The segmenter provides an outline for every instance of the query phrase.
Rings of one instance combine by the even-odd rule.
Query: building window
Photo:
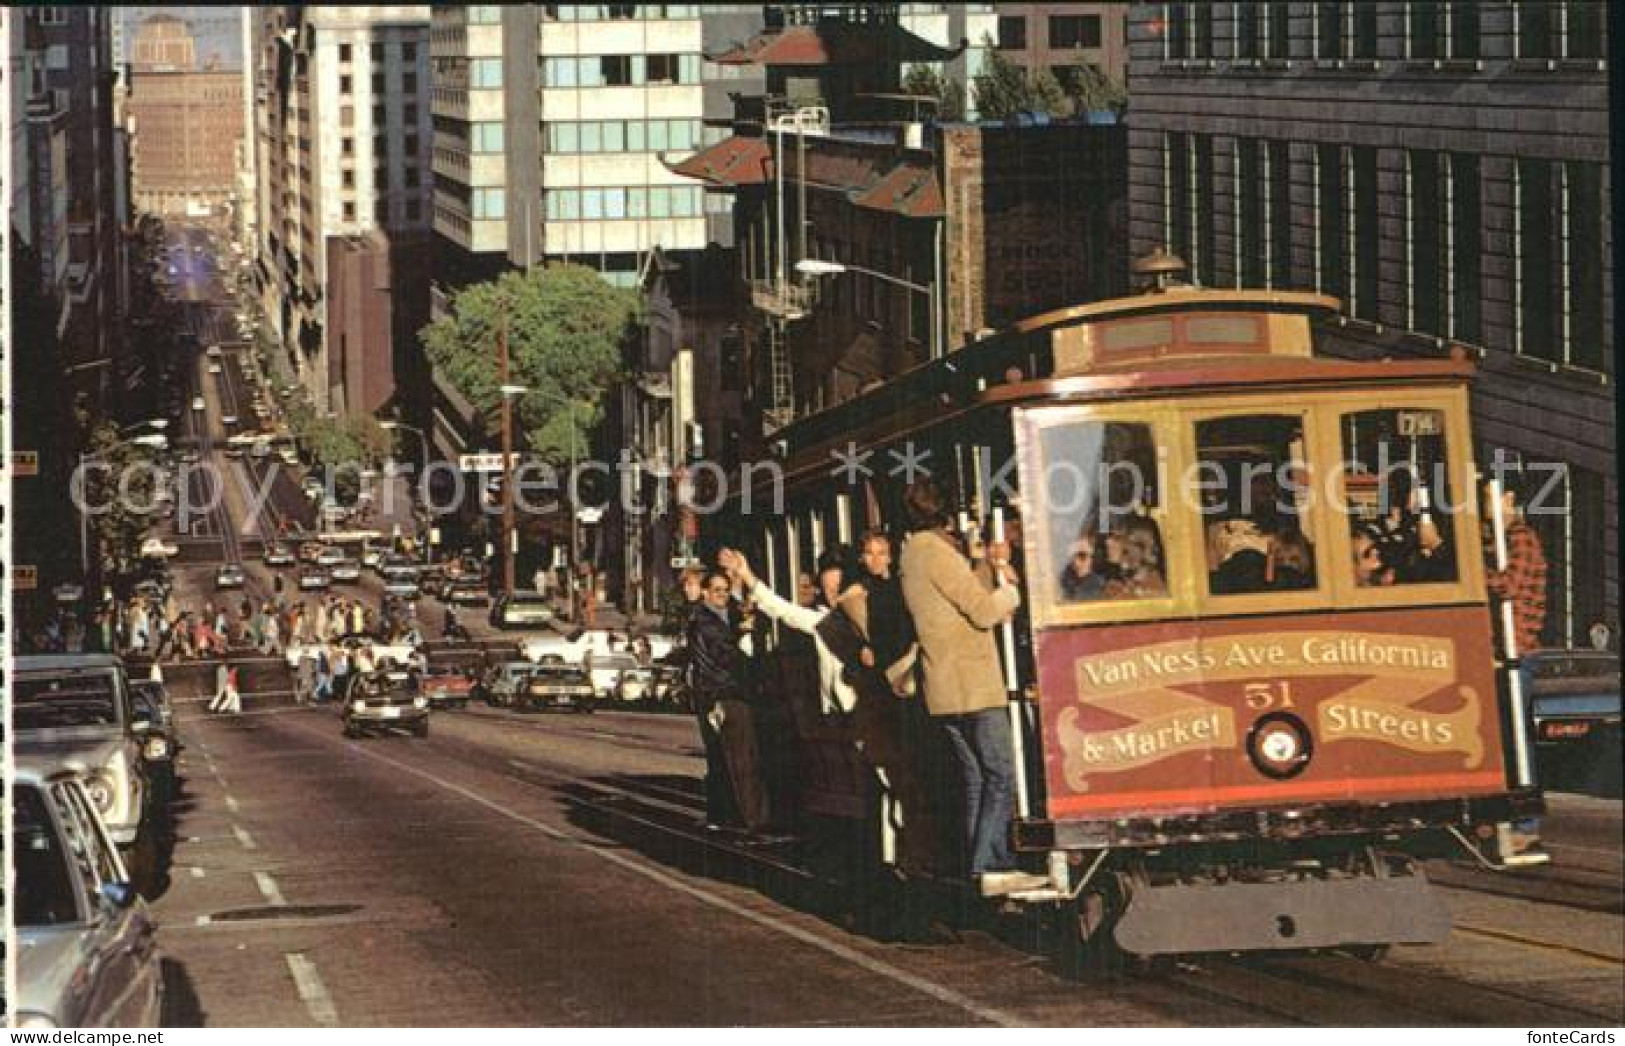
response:
[[[406,42],[401,45],[401,57],[404,62],[411,63],[415,63],[417,58],[417,48],[415,43]]]
[[[352,93],[353,88],[352,77],[349,75],[342,75],[339,79],[339,90],[341,94],[347,95]]]
[[[1450,264],[1450,311],[1447,317],[1446,334],[1451,338],[1474,343],[1481,342],[1482,264],[1481,260],[1483,219],[1479,157],[1473,154],[1449,153],[1444,156],[1447,168],[1448,205],[1451,218],[1446,249]]]
[[[1167,3],[1163,7],[1162,31],[1164,35],[1164,57],[1169,60],[1210,59],[1214,57],[1213,42],[1213,3]]]
[[[1377,315],[1379,231],[1377,208],[1378,195],[1377,174],[1377,150],[1369,147],[1349,147],[1344,151],[1349,170],[1346,176],[1349,188],[1347,241],[1350,247],[1348,270],[1350,274],[1350,289],[1349,314],[1375,322]]]
[[[418,90],[418,81],[416,73],[412,72],[406,72],[402,78],[402,92],[407,95],[415,95]]]
[[[1345,45],[1344,22],[1347,4],[1342,2],[1321,2],[1314,5],[1315,57],[1322,61],[1334,61],[1345,57]]]
[[[355,179],[353,170],[346,169],[341,172],[341,188],[352,191],[355,187]]]
[[[1191,248],[1189,203],[1190,169],[1188,135],[1177,132],[1165,132],[1163,154],[1163,239],[1173,253],[1191,263]]]
[[[418,155],[419,151],[420,139],[418,135],[414,134],[407,134],[404,139],[403,149],[404,153],[407,157],[414,157]]]
[[[352,61],[352,45],[348,43],[342,43],[338,45],[338,59],[340,63],[348,63]]]
[[[341,138],[341,155],[345,157],[350,157],[354,155],[354,138],[346,136]]]
[[[600,82],[607,86],[624,86],[633,84],[631,56],[621,55],[606,55],[600,57]]]
[[[415,166],[408,166],[405,171],[405,187],[412,189],[418,188],[420,184],[420,170]]]
[[[372,63],[376,65],[385,63],[385,46],[381,43],[375,42],[370,45],[369,51]]]
[[[1288,141],[1270,140],[1265,153],[1266,171],[1266,199],[1265,208],[1268,226],[1266,241],[1268,246],[1267,275],[1268,285],[1273,288],[1291,286],[1291,253],[1292,231],[1290,147]]]
[[[1241,62],[1267,60],[1284,60],[1288,58],[1288,5],[1272,0],[1233,4],[1235,31],[1234,58]]]
[[[1266,285],[1269,239],[1265,206],[1267,182],[1264,176],[1264,143],[1256,139],[1232,139],[1235,152],[1233,171],[1235,269],[1238,286],[1250,288],[1262,287]]]
[[[346,222],[354,222],[356,219],[356,204],[352,201],[345,201],[342,205],[342,220]]]
[[[1376,4],[1364,2],[1353,2],[1348,5],[1351,28],[1351,59],[1363,61],[1376,61],[1378,57],[1377,48],[1378,43],[1377,22],[1378,8]]]
[[[470,87],[474,89],[497,89],[502,87],[502,58],[481,58],[470,61]]]
[[[501,5],[472,5],[466,8],[467,14],[467,23],[472,24],[496,24],[501,22]]]
[[[1412,330],[1435,334],[1442,333],[1441,315],[1447,310],[1441,303],[1449,294],[1443,263],[1451,224],[1444,201],[1447,190],[1444,183],[1444,172],[1439,153],[1412,149],[1406,153],[1406,173],[1407,185],[1406,218],[1408,249],[1407,293],[1408,307],[1407,326]]]
[[[1101,21],[1099,15],[1051,15],[1048,19],[1048,44],[1052,49],[1097,48],[1101,46]]]
[[[999,16],[997,22],[997,47],[1002,50],[1025,50],[1027,46],[1026,20],[1025,16]]]
[[[340,107],[340,127],[353,127],[355,120],[355,111],[353,106],[346,105]]]
[[[1341,147],[1329,144],[1315,145],[1314,178],[1313,193],[1316,206],[1315,225],[1316,257],[1314,286],[1318,292],[1346,298],[1347,290],[1344,273],[1345,193]]]
[[[1515,54],[1516,58],[1547,59],[1560,58],[1556,20],[1559,4],[1544,0],[1522,0],[1515,5]]]
[[[675,83],[679,75],[678,56],[674,54],[651,54],[646,57],[646,83]]]
[[[504,151],[504,123],[495,122],[477,122],[472,125],[470,139],[472,152],[479,154],[499,153]]]
[[[1602,238],[1596,217],[1601,211],[1601,173],[1599,165],[1519,159],[1514,172],[1518,205],[1514,225],[1518,352],[1555,363],[1603,371],[1607,362],[1601,318],[1602,288]]]
[[[472,201],[471,214],[474,219],[505,219],[505,190],[501,188],[477,188],[472,191]]]
[[[1480,40],[1480,5],[1472,2],[1453,2],[1445,5],[1447,23],[1446,32],[1447,60],[1476,61],[1481,57]]]
[[[419,110],[417,104],[409,104],[404,107],[403,114],[403,121],[406,126],[413,127],[417,125],[419,116]]]
[[[1566,5],[1565,46],[1565,57],[1571,59],[1596,60],[1604,58],[1603,48],[1606,32],[1604,3],[1600,0],[1572,0]]]

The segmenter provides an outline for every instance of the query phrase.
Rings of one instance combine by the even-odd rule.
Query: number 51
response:
[[[1295,707],[1292,699],[1290,682],[1285,680],[1249,683],[1244,685],[1244,700],[1248,707],[1254,710],[1262,711],[1274,708],[1286,708]]]

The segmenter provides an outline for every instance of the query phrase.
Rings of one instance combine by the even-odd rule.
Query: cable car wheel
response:
[[[1129,976],[1154,976],[1167,972],[1172,966],[1171,958],[1163,956],[1141,956],[1126,951],[1119,946],[1114,935],[1115,926],[1131,901],[1137,885],[1146,875],[1142,867],[1101,871],[1075,899],[1055,905],[1051,915],[1052,925],[1046,928],[1051,935],[1055,957],[1062,973],[1071,979],[1090,980]]]

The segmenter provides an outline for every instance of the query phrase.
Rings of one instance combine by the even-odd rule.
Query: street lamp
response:
[[[419,428],[397,420],[384,420],[379,423],[381,428],[387,431],[402,430],[414,433],[418,438],[422,455],[422,469],[420,483],[426,483],[430,468],[429,459],[429,446],[426,434]],[[414,503],[414,513],[418,507]]]
[[[502,398],[502,437],[503,449],[502,472],[504,478],[503,491],[503,540],[504,544],[503,567],[504,593],[511,596],[515,585],[515,554],[516,536],[514,522],[514,483],[512,423],[512,399],[529,391],[526,386],[503,382],[499,387]],[[507,368],[506,324],[500,335],[502,371],[505,379]]]
[[[924,285],[860,266],[827,260],[807,258],[797,262],[794,267],[798,274],[810,277],[841,275],[850,272],[868,276],[927,296],[929,311],[929,330],[931,358],[938,358],[943,354],[937,305],[937,289],[935,283]]]

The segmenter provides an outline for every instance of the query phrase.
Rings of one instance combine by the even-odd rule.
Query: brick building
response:
[[[157,71],[137,68],[132,70],[128,109],[134,128],[133,153],[134,198],[138,209],[161,215],[213,213],[233,197],[237,174],[237,151],[243,135],[243,81],[238,72]]]
[[[1451,343],[1466,346],[1481,362],[1473,403],[1482,465],[1496,456],[1563,466],[1551,504],[1560,510],[1534,518],[1551,563],[1547,643],[1584,643],[1588,626],[1599,617],[1618,627],[1617,501],[1614,414],[1612,244],[1606,6],[1595,2],[1492,4],[1327,3],[1138,4],[1130,12],[1130,235],[1134,256],[1163,244],[1190,261],[1194,277],[1208,286],[1260,285],[1323,291],[1343,299],[1348,317],[1324,338],[1334,352],[1444,352]]]

